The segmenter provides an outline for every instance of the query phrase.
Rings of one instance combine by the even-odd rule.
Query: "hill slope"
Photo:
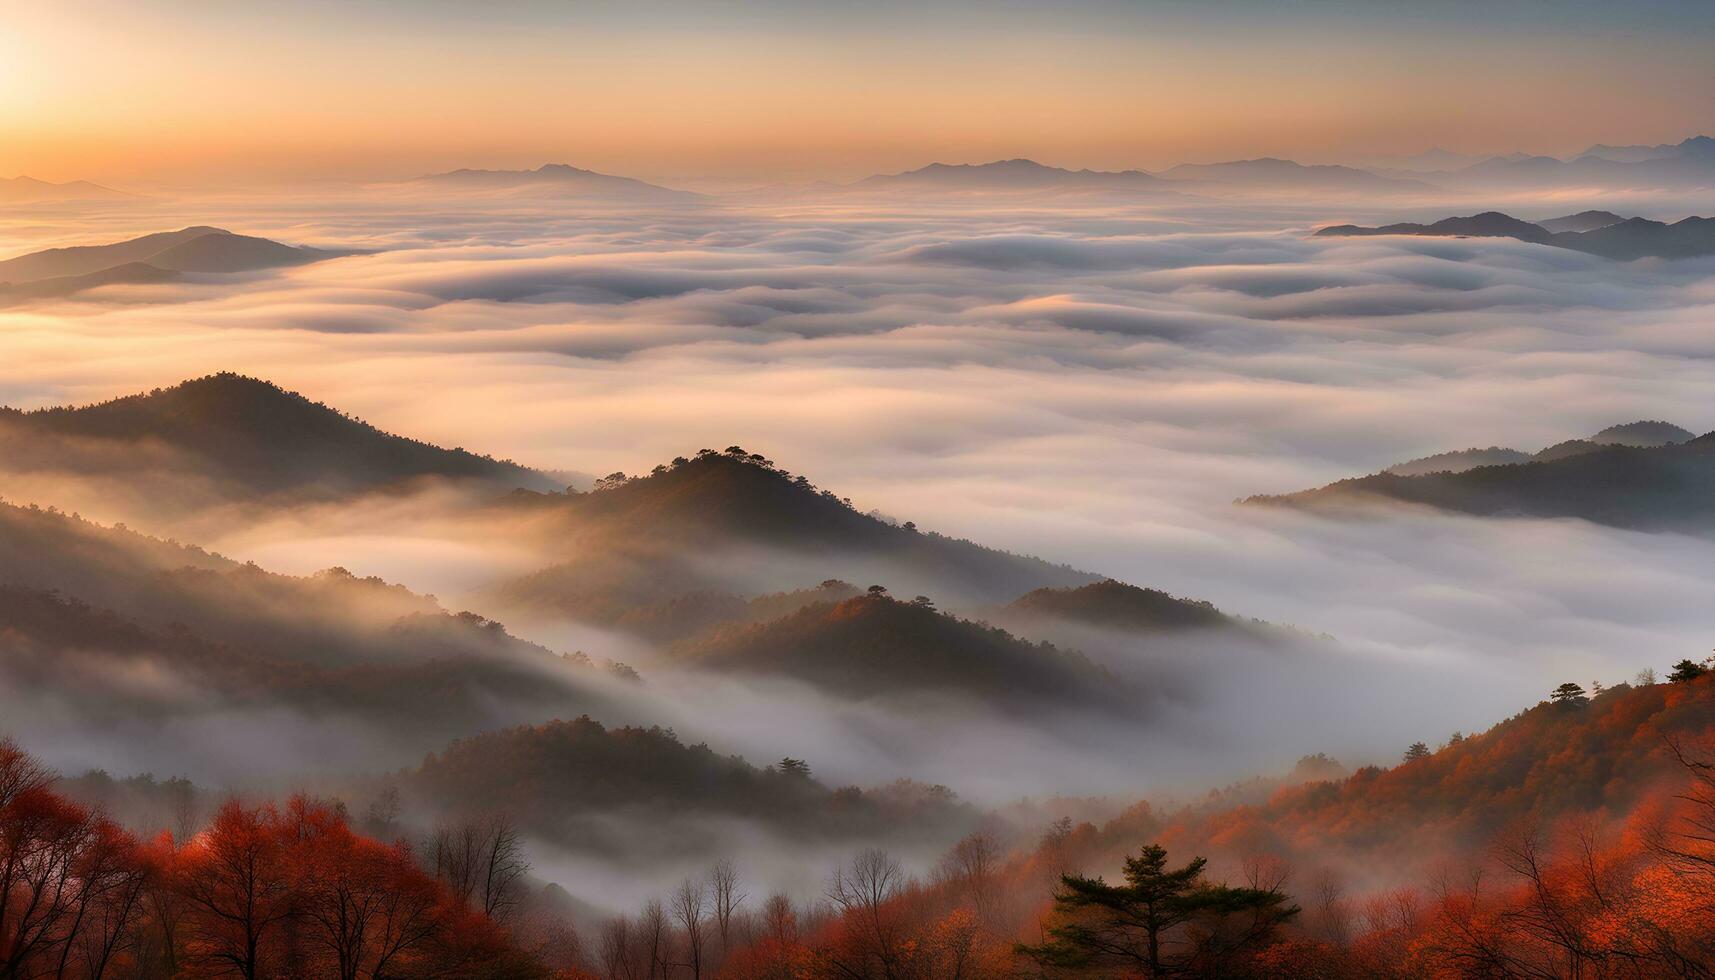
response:
[[[622,605],[654,602],[697,591],[715,591],[746,595],[794,588],[833,577],[861,584],[883,582],[902,594],[928,593],[944,603],[1003,601],[1037,586],[1085,584],[1097,577],[1038,559],[1011,554],[862,514],[834,495],[736,448],[680,459],[648,476],[615,482],[588,494],[514,494],[508,508],[539,523],[541,536],[560,542],[564,552],[583,556],[506,584],[499,596],[515,604],[601,618]],[[723,556],[743,556],[744,563],[723,560]]]
[[[1409,503],[1480,516],[1576,517],[1598,523],[1638,529],[1705,531],[1715,529],[1715,437],[1712,433],[1684,443],[1647,447],[1588,445],[1572,455],[1557,455],[1554,446],[1529,463],[1483,466],[1462,471],[1401,475],[1383,472],[1289,495],[1252,497],[1246,502],[1337,509],[1380,503]]]
[[[131,484],[159,485],[161,503],[188,506],[215,501],[339,496],[429,478],[478,483],[500,488],[557,486],[556,481],[521,466],[392,435],[267,382],[234,374],[219,374],[94,405],[25,411],[0,408],[0,466],[15,473],[37,471],[76,476],[105,476]]]
[[[1103,628],[1131,631],[1153,631],[1226,627],[1236,622],[1208,602],[1178,598],[1162,591],[1137,587],[1111,579],[1075,588],[1043,588],[1027,593],[1006,606],[1004,612],[1014,621],[1057,619]]]
[[[802,838],[836,839],[886,833],[895,839],[944,837],[950,827],[972,824],[976,815],[944,788],[903,783],[877,790],[829,789],[804,770],[754,766],[738,756],[721,756],[705,744],[685,745],[670,729],[605,726],[586,717],[490,732],[454,741],[399,777],[405,794],[442,812],[480,812],[503,800],[524,829],[571,851],[638,850],[636,861],[645,862],[687,845],[672,825],[705,817],[744,818],[771,832]],[[627,828],[646,827],[657,836],[646,844],[627,833]]]
[[[1117,707],[1126,699],[1118,680],[1077,653],[1021,640],[1002,630],[942,614],[923,604],[867,594],[839,602],[814,604],[773,622],[730,627],[674,647],[671,653],[680,662],[703,669],[742,674],[796,678],[838,695],[862,698],[938,693],[967,696],[986,703],[1015,707],[1102,705]]]
[[[43,279],[85,276],[122,266],[140,263],[171,273],[228,273],[303,264],[337,256],[343,253],[290,246],[266,239],[241,235],[210,226],[192,226],[177,231],[157,233],[106,245],[64,247],[43,250],[0,261],[0,283],[19,284]]]

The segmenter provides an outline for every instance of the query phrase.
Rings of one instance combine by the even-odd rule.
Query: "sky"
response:
[[[0,174],[172,186],[221,181],[399,177],[464,166],[513,167],[556,161],[658,179],[848,179],[937,160],[966,163],[1021,155],[1069,166],[1124,168],[1271,155],[1317,160],[1415,153],[1436,145],[1463,152],[1574,152],[1594,142],[1671,142],[1713,127],[1707,93],[1715,90],[1715,6],[1659,0],[1623,5],[1533,0],[1421,4],[1301,0],[1289,3],[1084,0],[1048,5],[1014,2],[864,3],[655,0],[573,3],[512,0],[481,4],[369,0],[263,3],[256,0],[11,0],[0,43]]]

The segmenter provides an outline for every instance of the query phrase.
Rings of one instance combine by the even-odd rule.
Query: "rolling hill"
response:
[[[724,453],[707,450],[633,479],[611,479],[589,493],[514,494],[505,505],[510,512],[534,520],[539,535],[578,557],[504,585],[498,596],[510,604],[608,620],[625,606],[657,602],[700,590],[750,595],[794,589],[832,577],[861,584],[884,582],[901,594],[926,593],[948,604],[1003,601],[1043,585],[1077,585],[1096,580],[1096,576],[1035,558],[1011,554],[864,514],[834,494],[734,446]],[[734,574],[734,561],[748,557],[752,573]]]
[[[0,262],[0,281],[13,287],[42,280],[91,276],[127,267],[137,276],[144,265],[164,276],[188,273],[231,273],[299,265],[331,258],[348,253],[291,246],[267,239],[242,235],[209,226],[192,226],[177,231],[157,233],[106,245],[61,247],[33,252]]]
[[[603,849],[602,837],[614,834],[613,817],[627,815],[656,827],[699,817],[748,818],[773,831],[801,837],[840,838],[911,827],[910,833],[940,837],[949,825],[974,823],[975,814],[944,788],[899,784],[877,790],[831,789],[813,778],[807,766],[757,767],[740,757],[719,754],[705,744],[684,745],[672,731],[654,727],[608,727],[585,716],[535,725],[513,727],[460,739],[429,755],[419,767],[399,774],[404,793],[444,813],[478,812],[502,799],[524,828],[561,846],[578,850]],[[656,841],[656,849],[673,847],[670,842]]]
[[[1183,599],[1158,590],[1138,587],[1111,579],[1074,588],[1043,588],[1027,593],[1006,606],[1003,611],[1009,622],[1019,623],[1037,620],[1062,620],[1103,628],[1128,631],[1163,631],[1230,627],[1237,623],[1206,601]]]
[[[1079,654],[1023,640],[993,627],[944,614],[919,601],[906,602],[873,593],[833,603],[815,603],[772,622],[730,626],[673,647],[669,654],[680,663],[706,670],[745,675],[799,679],[827,692],[860,699],[945,694],[972,698],[984,703],[1018,709],[1096,707],[1121,708],[1127,700],[1124,684]]]
[[[1481,516],[1572,517],[1615,526],[1651,530],[1707,531],[1715,528],[1715,433],[1679,442],[1663,442],[1685,431],[1664,422],[1644,422],[1612,427],[1587,440],[1573,440],[1547,448],[1526,461],[1428,471],[1412,463],[1405,472],[1386,471],[1288,495],[1251,497],[1245,503],[1294,506],[1332,511],[1404,503]]]
[[[545,489],[559,484],[548,476],[517,465],[386,433],[336,410],[260,380],[233,374],[218,374],[93,405],[22,411],[0,407],[0,470],[110,479],[136,487],[151,486],[162,506],[194,507],[208,503],[334,497],[437,479],[501,490],[520,487]]]
[[[16,730],[44,706],[59,705],[33,724],[95,736],[134,725],[175,726],[220,713],[298,711],[369,733],[378,746],[412,754],[457,735],[496,723],[610,706],[602,687],[611,683],[587,657],[558,655],[471,613],[449,614],[432,599],[373,578],[358,578],[338,568],[311,576],[283,576],[202,551],[49,510],[0,504],[0,691],[0,710]]]

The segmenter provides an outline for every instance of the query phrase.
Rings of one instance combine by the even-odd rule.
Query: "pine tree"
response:
[[[1125,862],[1125,885],[1109,885],[1103,879],[1064,874],[1054,900],[1057,923],[1048,929],[1049,941],[1037,946],[1018,945],[1017,951],[1047,966],[1076,968],[1110,966],[1143,971],[1151,977],[1176,971],[1190,955],[1173,956],[1170,947],[1183,944],[1176,928],[1198,920],[1216,923],[1228,916],[1246,916],[1247,926],[1225,940],[1225,950],[1201,949],[1205,953],[1232,952],[1268,942],[1278,927],[1300,912],[1279,890],[1234,887],[1202,881],[1206,860],[1198,856],[1179,869],[1168,869],[1166,849],[1153,843]],[[1202,929],[1197,931],[1205,948],[1221,930]]]

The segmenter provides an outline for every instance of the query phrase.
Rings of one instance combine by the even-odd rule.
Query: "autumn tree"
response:
[[[220,807],[210,827],[183,854],[177,880],[197,935],[191,951],[197,960],[222,965],[247,980],[266,974],[265,963],[273,952],[272,942],[287,919],[295,913],[297,896],[283,846],[280,814],[270,806],[248,807],[233,798]]]

